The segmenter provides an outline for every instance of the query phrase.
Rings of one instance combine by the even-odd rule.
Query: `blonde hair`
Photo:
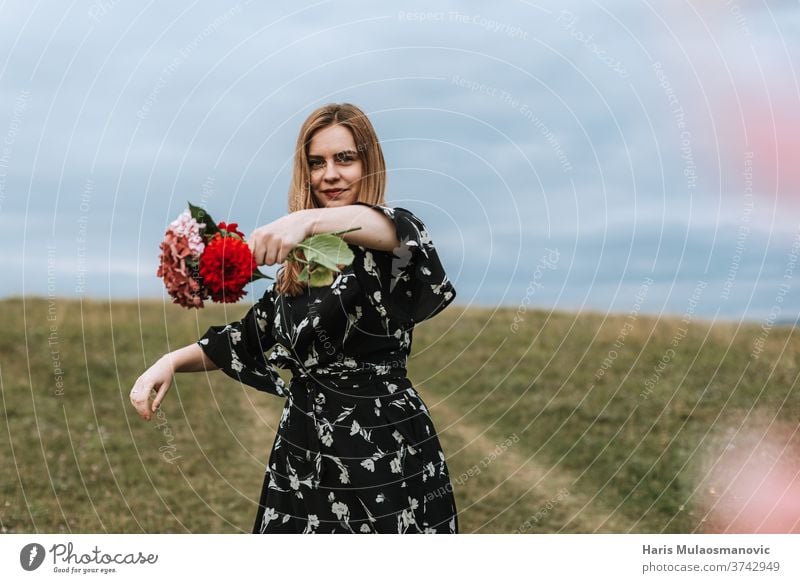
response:
[[[349,103],[332,103],[320,107],[310,114],[301,127],[297,141],[293,165],[293,171],[289,190],[288,209],[290,213],[311,208],[321,208],[311,190],[308,151],[311,140],[316,132],[324,128],[338,124],[349,129],[354,139],[358,155],[362,162],[363,172],[357,201],[385,205],[384,197],[386,182],[385,162],[376,132],[366,114],[358,107]],[[303,266],[292,262],[286,262],[276,275],[275,290],[279,293],[295,296],[305,291],[307,284],[297,279]],[[302,251],[298,250],[298,255],[302,256]]]

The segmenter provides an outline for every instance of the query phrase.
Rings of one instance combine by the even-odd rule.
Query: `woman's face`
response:
[[[312,193],[320,207],[332,207],[349,205],[357,200],[363,174],[363,163],[357,152],[356,146],[351,132],[346,126],[332,125],[319,130],[313,136],[309,144],[308,158]]]

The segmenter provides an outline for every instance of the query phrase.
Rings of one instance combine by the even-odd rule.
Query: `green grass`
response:
[[[415,330],[410,375],[429,407],[445,449],[459,507],[462,532],[682,532],[707,531],[707,472],[720,450],[745,431],[792,426],[800,414],[797,380],[800,342],[790,328],[771,328],[758,358],[750,357],[761,327],[693,321],[646,399],[640,394],[681,325],[678,319],[527,311],[518,330],[511,331],[515,310],[464,309],[453,306]],[[236,382],[219,372],[180,374],[163,407],[163,418],[143,423],[128,402],[128,393],[137,376],[161,354],[196,340],[210,325],[241,318],[248,306],[212,306],[197,312],[162,303],[55,301],[53,313],[46,298],[16,298],[0,302],[0,315],[7,329],[0,339],[1,428],[0,433],[0,526],[4,532],[250,532],[264,469],[283,401]],[[600,380],[594,378],[611,349],[617,353]],[[54,356],[63,368],[63,395],[56,386]],[[514,442],[491,459],[494,448],[513,435]],[[620,333],[626,322],[634,324],[619,346]],[[171,464],[164,452],[177,456]]]

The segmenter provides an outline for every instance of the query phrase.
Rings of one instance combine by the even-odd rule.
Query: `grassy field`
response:
[[[721,532],[733,528],[718,511],[730,502],[725,490],[738,472],[720,473],[721,461],[734,452],[748,452],[751,463],[767,456],[798,469],[798,441],[800,340],[790,327],[724,324],[642,316],[527,311],[515,326],[515,310],[466,310],[455,304],[415,330],[410,376],[430,409],[448,459],[463,532]],[[0,526],[3,532],[249,532],[282,400],[238,383],[219,372],[179,374],[159,417],[143,423],[129,404],[128,393],[137,376],[161,354],[196,340],[210,325],[241,318],[248,305],[212,306],[198,313],[162,303],[51,301],[43,297],[0,301],[0,316],[7,326],[0,338],[0,472]]]

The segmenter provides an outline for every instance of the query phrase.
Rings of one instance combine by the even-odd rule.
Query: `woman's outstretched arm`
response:
[[[348,243],[376,250],[391,251],[399,246],[395,227],[392,221],[379,210],[360,204],[351,204],[345,206],[337,207],[306,209],[290,213],[268,224],[255,229],[248,239],[248,244],[258,265],[270,265],[283,263],[291,249],[308,237],[315,234],[342,231],[356,227],[360,229],[346,233],[341,237]]]
[[[209,358],[198,344],[196,342],[166,354],[162,358],[170,362],[174,372],[197,372],[209,370],[218,370],[219,367]]]
[[[130,401],[141,417],[146,420],[150,420],[171,387],[175,372],[197,372],[207,370],[218,370],[216,364],[208,357],[197,343],[193,343],[184,347],[164,355],[143,373],[136,381],[130,393]],[[153,389],[157,393],[151,403],[150,399]]]
[[[307,214],[310,225],[308,235],[345,230],[358,226],[362,228],[345,234],[341,236],[346,242],[376,250],[391,251],[399,246],[394,223],[386,216],[378,210],[359,204],[352,204],[339,207],[307,209],[299,212]]]

